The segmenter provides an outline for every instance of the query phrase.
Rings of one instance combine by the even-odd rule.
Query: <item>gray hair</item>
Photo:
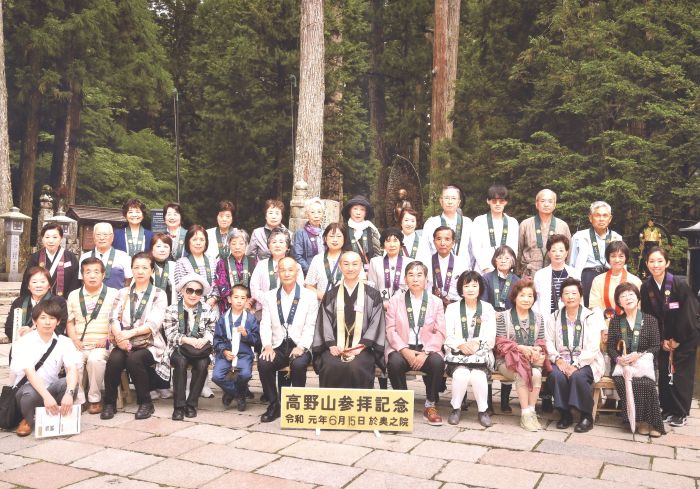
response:
[[[304,204],[304,215],[307,216],[312,206],[318,205],[323,209],[324,209],[324,205],[322,200],[318,197],[312,197],[314,198],[307,199]]]
[[[292,249],[291,248],[291,240],[289,232],[283,229],[275,228],[271,232],[267,239],[268,248],[273,239],[278,237],[280,235],[284,235],[286,244],[288,250]]]
[[[601,208],[606,208],[609,213],[612,214],[612,210],[610,205],[604,201],[594,201],[590,206],[590,214],[592,215],[596,209]]]
[[[245,230],[237,228],[232,228],[229,232],[227,236],[227,243],[231,244],[230,243],[233,239],[238,238],[242,238],[247,246],[249,242],[249,234]]]
[[[536,202],[539,200],[542,195],[543,194],[548,192],[553,194],[554,198],[554,201],[557,202],[557,194],[553,190],[546,188],[541,190],[536,194]]]

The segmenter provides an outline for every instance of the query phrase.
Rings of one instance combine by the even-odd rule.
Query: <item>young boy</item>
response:
[[[35,422],[35,408],[44,406],[50,415],[67,415],[72,411],[77,381],[77,365],[83,363],[71,339],[64,335],[56,336],[55,331],[62,314],[62,307],[57,301],[50,299],[38,303],[32,310],[32,318],[35,329],[21,337],[15,344],[15,349],[10,368],[15,375],[15,386],[22,384],[16,393],[16,401],[23,417],[16,431],[18,436],[26,436],[32,433]],[[36,365],[49,349],[51,350],[41,366],[37,370]],[[59,372],[64,366],[66,373],[66,378],[59,378]]]
[[[248,383],[252,375],[252,366],[254,357],[253,348],[256,343],[260,341],[259,334],[259,325],[254,314],[246,311],[245,307],[250,295],[249,289],[241,284],[233,285],[228,301],[231,307],[226,313],[219,318],[216,325],[213,345],[216,356],[212,379],[224,392],[222,399],[224,406],[229,406],[234,398],[237,400],[237,409],[244,412],[246,408],[246,396],[248,389]]]

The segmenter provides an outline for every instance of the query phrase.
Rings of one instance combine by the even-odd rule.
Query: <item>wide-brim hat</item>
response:
[[[207,296],[210,292],[211,287],[210,286],[206,279],[205,279],[200,275],[196,273],[192,272],[183,277],[177,286],[177,291],[183,296],[183,290],[188,283],[192,282],[196,282],[203,286],[203,296]]]
[[[365,207],[366,211],[366,215],[365,219],[371,221],[374,216],[373,208],[367,198],[361,195],[356,195],[348,201],[344,206],[342,210],[342,215],[346,221],[350,221],[350,210],[353,206],[357,205],[361,205]]]

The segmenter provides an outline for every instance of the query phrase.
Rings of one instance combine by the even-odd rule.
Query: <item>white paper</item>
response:
[[[62,416],[60,413],[55,416],[50,415],[44,407],[37,407],[35,413],[35,438],[42,438],[78,434],[80,433],[81,415],[81,404],[74,404],[72,411],[68,416]]]

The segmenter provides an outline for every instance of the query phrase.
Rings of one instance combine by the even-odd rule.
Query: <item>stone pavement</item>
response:
[[[514,489],[617,489],[622,488],[697,489],[700,476],[700,410],[696,402],[688,425],[653,441],[641,436],[635,443],[615,415],[600,416],[599,422],[589,434],[574,434],[572,429],[556,430],[554,416],[543,417],[544,430],[530,434],[519,428],[516,401],[512,400],[515,415],[494,415],[494,426],[486,430],[477,423],[473,402],[458,426],[431,427],[423,421],[420,406],[424,400],[423,382],[409,382],[417,394],[414,433],[381,435],[378,439],[373,433],[324,431],[317,437],[313,431],[280,430],[279,423],[261,424],[258,419],[266,407],[254,401],[244,413],[222,407],[218,390],[216,399],[201,399],[199,417],[183,422],[171,421],[172,400],[157,400],[155,417],[144,421],[133,420],[134,405],[130,405],[108,422],[85,413],[81,435],[37,441],[33,437],[19,438],[13,433],[0,432],[0,489],[13,487],[90,489],[104,487],[133,488],[179,487],[187,488],[311,488],[315,487],[448,489],[470,487]],[[8,344],[0,347],[0,384],[6,384]],[[446,420],[449,407],[444,395],[439,407]],[[258,397],[261,390],[255,376],[251,387]],[[316,385],[316,376],[311,376],[310,385]]]

